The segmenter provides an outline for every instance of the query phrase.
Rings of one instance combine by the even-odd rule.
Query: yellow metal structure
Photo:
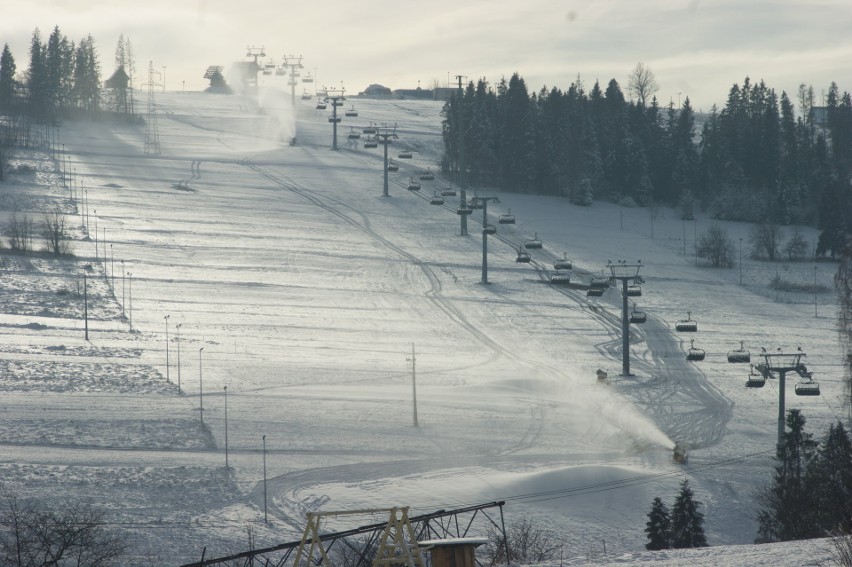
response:
[[[378,542],[376,555],[372,563],[373,567],[393,566],[416,567],[425,567],[425,563],[408,518],[408,507],[394,507],[386,509],[371,509],[344,511],[308,512],[306,526],[295,556],[294,567],[314,565],[329,567],[333,565],[328,556],[327,549],[321,539],[320,524],[323,517],[346,515],[357,515],[383,513],[388,513],[389,517],[388,522]]]

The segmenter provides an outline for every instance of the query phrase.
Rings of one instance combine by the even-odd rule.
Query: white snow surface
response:
[[[360,116],[341,122],[334,152],[327,112],[297,98],[295,113],[286,94],[267,91],[260,99],[199,93],[157,94],[160,155],[145,155],[145,126],[68,121],[58,130],[80,193],[88,196],[89,237],[83,227],[84,203],[73,205],[47,152],[28,155],[38,172],[18,172],[1,188],[3,209],[38,214],[46,199],[70,215],[76,262],[3,254],[0,274],[1,484],[24,497],[87,499],[106,511],[110,523],[130,534],[134,562],[178,564],[246,550],[246,526],[253,526],[257,548],[299,539],[307,511],[409,506],[414,514],[504,499],[507,523],[526,515],[548,526],[562,542],[564,564],[799,565],[828,561],[829,540],[752,546],[756,533],[754,489],[770,480],[778,416],[778,384],[746,390],[747,365],[727,364],[725,354],[743,342],[752,351],[803,348],[823,395],[809,398],[792,395],[796,376],[788,376],[787,407],[800,407],[817,437],[844,414],[834,294],[776,293],[767,286],[776,273],[791,283],[831,285],[834,263],[751,261],[746,224],[722,223],[737,244],[743,238],[743,271],[696,266],[693,240],[713,222],[704,216],[684,223],[669,209],[625,208],[601,202],[578,208],[562,198],[478,191],[501,200],[488,206],[491,218],[510,209],[518,219],[489,238],[488,285],[481,284],[481,211],[468,217],[469,236],[461,236],[453,197],[445,207],[429,206],[431,192],[450,183],[439,175],[418,193],[406,191],[408,179],[428,167],[437,172],[442,149],[440,102],[352,99]],[[642,261],[645,284],[636,304],[649,315],[646,325],[633,325],[630,377],[621,377],[620,292],[612,288],[601,298],[549,284],[553,261],[565,253],[573,260],[572,281],[585,284],[611,261]],[[646,514],[655,495],[672,504],[681,480],[688,479],[706,517],[707,549],[644,552]],[[389,155],[409,148],[415,155],[390,176],[390,198],[382,197],[381,152],[349,141],[345,134],[373,122],[399,125]],[[545,244],[528,265],[515,263],[516,250],[536,232]],[[89,341],[84,340],[83,302],[76,291],[88,263]],[[341,515],[325,527],[343,530],[370,522]],[[685,361],[690,338],[708,353],[703,363]],[[417,428],[412,425],[412,343],[416,360]],[[674,331],[689,310],[700,327],[695,334]],[[671,462],[674,442],[690,448],[687,466]],[[229,471],[225,470],[225,385],[227,389]],[[265,462],[269,524],[264,524],[263,475]],[[595,370],[608,371],[611,384],[596,384]],[[800,229],[812,244],[818,234]]]

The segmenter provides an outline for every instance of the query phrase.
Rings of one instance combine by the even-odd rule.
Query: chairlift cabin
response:
[[[430,200],[430,204],[433,205],[443,205],[444,203],[444,198],[439,191],[435,191],[432,196]]]
[[[361,131],[365,134],[376,134],[377,130],[375,126],[371,125],[366,127],[364,127]]]
[[[419,176],[421,180],[434,180],[434,175],[431,171],[427,171],[426,172],[422,172]]]
[[[647,316],[645,312],[637,310],[634,305],[634,307],[629,317],[629,322],[635,324],[644,324],[647,320]]]
[[[469,205],[471,209],[478,210],[482,210],[484,207],[483,201],[475,197],[472,198],[468,200],[468,205]]]
[[[378,145],[377,141],[373,138],[369,138],[365,140],[364,144],[364,148],[369,149],[377,148],[379,146]]]
[[[692,339],[690,348],[688,349],[686,357],[687,361],[701,361],[705,359],[705,350],[695,347],[694,346],[694,339]]]
[[[328,118],[328,122],[331,123],[337,123],[341,122],[341,117],[337,116],[329,116]]]
[[[398,153],[398,158],[403,159],[411,159],[412,157],[412,152],[408,151],[402,151]]]
[[[455,189],[450,187],[446,187],[446,188],[441,189],[441,195],[447,197],[445,196],[449,196],[453,197],[457,194]]]
[[[301,96],[302,100],[310,100],[312,97],[311,93],[309,93],[306,89]]]
[[[333,106],[334,106],[338,107],[343,106],[343,100],[342,100],[339,98],[335,98],[333,99],[332,100]]]
[[[727,353],[727,359],[729,363],[750,363],[750,352],[744,348],[744,342],[740,340],[740,349],[732,350]]]
[[[468,206],[466,204],[462,204],[457,207],[456,211],[458,215],[468,215],[472,214],[472,209]]]
[[[634,284],[627,287],[627,297],[637,297],[642,295],[641,286]]]
[[[518,248],[518,253],[516,259],[516,263],[531,263],[531,255],[522,248]]]
[[[795,394],[799,396],[816,396],[820,395],[820,391],[819,384],[810,379],[809,381],[797,383],[795,387]]]
[[[289,81],[288,79],[287,85],[293,87],[297,85],[298,84],[296,80],[290,79]]]
[[[526,249],[541,249],[543,246],[542,241],[538,237],[536,232],[534,238],[527,240],[524,245]]]
[[[594,289],[599,289],[604,290],[610,286],[610,278],[600,276],[602,277],[595,277],[591,278],[589,286]]]
[[[307,73],[305,77],[302,77],[302,82],[305,83],[313,83],[313,78],[310,73]]]
[[[321,100],[318,100],[316,105],[316,109],[320,110],[324,110],[327,109],[327,103]]]
[[[356,131],[352,128],[348,134],[348,139],[353,139],[351,140],[360,139],[360,133]]]
[[[746,383],[746,388],[760,388],[764,387],[766,383],[766,379],[764,375],[759,372],[755,371],[754,367],[752,364]]]
[[[498,222],[500,224],[515,224],[515,215],[511,214],[511,210],[509,209],[506,214],[499,215]]]
[[[554,269],[560,270],[564,269],[565,270],[571,270],[573,266],[572,261],[567,260],[565,252],[563,254],[563,258],[559,259],[554,262]]]
[[[676,331],[683,332],[697,332],[697,321],[691,319],[691,312],[688,312],[688,316],[687,319],[678,321],[675,327]]]
[[[352,108],[346,110],[345,112],[345,116],[348,117],[358,117],[358,113],[353,104]]]
[[[412,177],[409,181],[408,186],[408,190],[415,191],[420,191],[421,187],[421,186],[420,182],[415,180]]]
[[[490,235],[492,235],[496,233],[496,226],[488,224],[484,226],[482,230],[483,234]]]
[[[550,276],[550,283],[556,285],[568,285],[570,282],[570,274],[558,271]]]
[[[276,76],[284,76],[286,73],[286,68],[282,66],[283,67],[280,67],[276,68],[275,72]]]
[[[605,288],[590,287],[587,291],[586,295],[590,297],[600,297],[604,294]]]
[[[387,166],[387,170],[390,172],[395,172],[399,171],[399,165],[395,162],[393,160],[389,160],[389,162]]]

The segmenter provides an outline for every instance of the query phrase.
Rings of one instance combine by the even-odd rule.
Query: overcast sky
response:
[[[114,71],[114,51],[120,33],[131,39],[139,78],[151,60],[160,72],[164,66],[167,90],[197,90],[208,86],[202,77],[208,65],[227,65],[244,58],[248,46],[264,47],[268,58],[279,64],[284,55],[302,55],[306,69],[317,74],[320,84],[346,88],[347,93],[357,93],[373,82],[396,88],[430,87],[436,80],[444,86],[450,76],[484,77],[492,84],[518,71],[533,92],[545,85],[566,89],[579,74],[589,89],[597,79],[604,85],[614,77],[626,92],[628,75],[639,60],[652,68],[661,87],[657,95],[664,104],[688,96],[696,109],[708,110],[713,103],[721,107],[731,86],[748,76],[792,96],[801,82],[814,86],[817,97],[835,80],[842,91],[852,91],[852,0],[459,0],[325,0],[229,1],[221,0],[30,0],[5,3],[0,11],[0,42],[9,43],[20,71],[27,67],[29,41],[36,26],[46,39],[55,24],[74,42],[91,33],[99,50],[104,79]]]

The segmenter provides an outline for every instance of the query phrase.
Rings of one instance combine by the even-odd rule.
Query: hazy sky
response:
[[[689,96],[695,108],[706,110],[713,104],[723,105],[730,86],[749,76],[794,97],[798,83],[812,84],[818,96],[834,80],[843,91],[852,91],[852,0],[454,0],[325,0],[232,1],[216,0],[33,0],[5,3],[0,12],[0,42],[8,42],[20,70],[26,69],[31,32],[38,26],[45,39],[55,25],[74,42],[91,33],[99,50],[104,79],[113,72],[115,46],[120,33],[132,40],[140,86],[150,60],[160,72],[164,65],[167,90],[197,90],[208,86],[202,76],[209,65],[227,65],[244,57],[248,46],[265,47],[266,54],[278,64],[284,55],[302,55],[306,69],[317,73],[319,83],[357,93],[373,82],[393,88],[427,87],[459,74],[475,79],[482,77],[493,83],[517,71],[535,92],[545,85],[566,89],[579,73],[589,89],[596,79],[604,85],[614,77],[626,92],[628,75],[639,60],[652,68],[661,87],[656,96],[665,103]]]

